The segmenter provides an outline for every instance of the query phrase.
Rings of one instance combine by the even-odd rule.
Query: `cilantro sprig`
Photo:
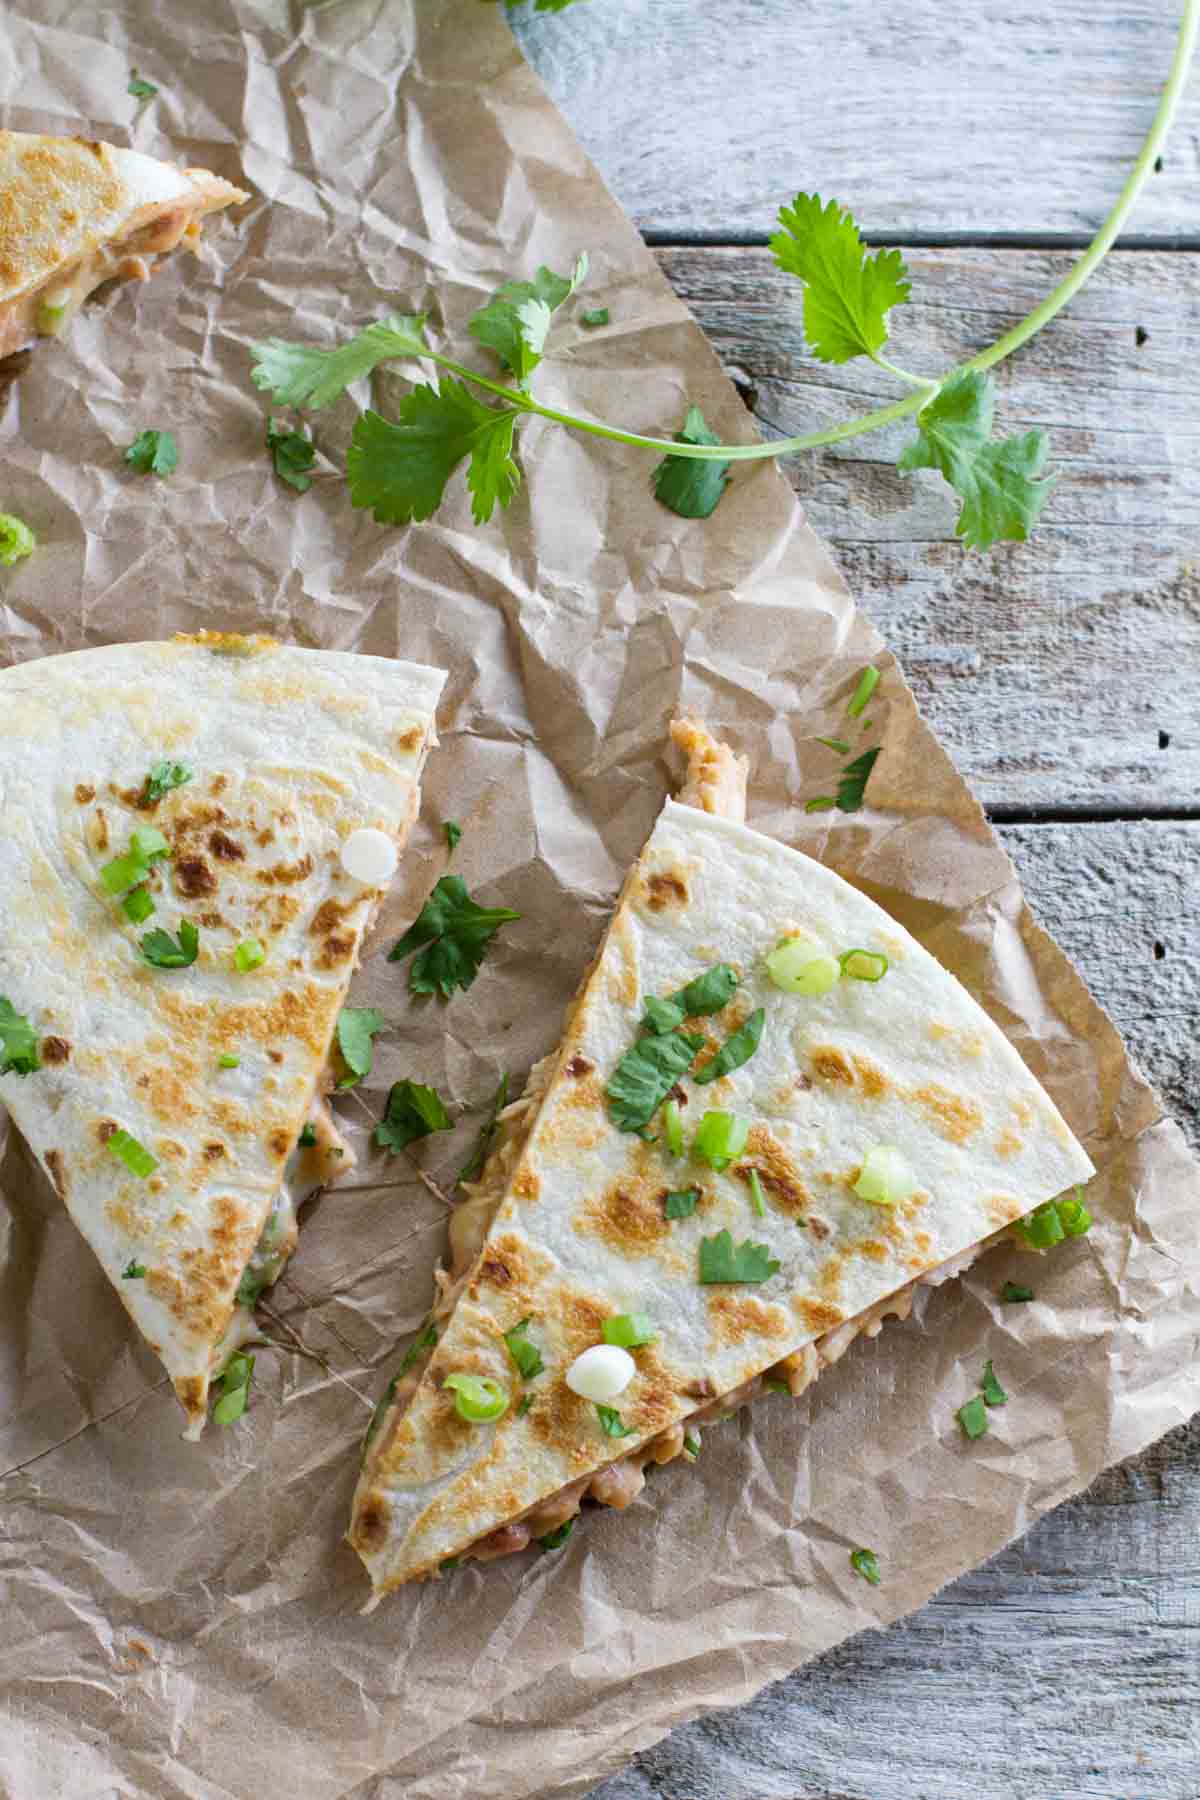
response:
[[[521,915],[510,908],[482,908],[471,897],[461,876],[442,876],[411,927],[390,951],[388,961],[400,961],[417,951],[410,969],[409,986],[413,996],[436,994],[448,1001],[456,988],[468,989],[477,977],[489,943],[503,924],[518,920]]]
[[[540,267],[532,278],[505,281],[467,325],[473,339],[497,359],[503,382],[457,361],[427,343],[423,316],[393,315],[369,325],[346,343],[326,351],[275,339],[254,346],[253,380],[281,406],[321,408],[386,360],[421,361],[445,372],[439,383],[414,386],[392,421],[370,410],[355,425],[347,465],[352,503],[386,524],[427,519],[441,503],[452,474],[465,462],[474,518],[481,525],[513,501],[521,480],[515,453],[517,424],[530,414],[592,436],[652,452],[660,459],[653,486],[661,503],[685,518],[707,517],[718,503],[732,465],[835,445],[904,420],[914,420],[917,434],[898,459],[901,471],[935,470],[960,499],[956,531],[967,548],[1027,539],[1047,502],[1054,478],[1044,475],[1048,440],[1040,429],[1002,438],[992,435],[996,393],[990,370],[1041,330],[1078,292],[1110,249],[1156,164],[1184,88],[1195,39],[1195,4],[1188,0],[1161,102],[1136,162],[1109,216],[1080,260],[1044,300],[1000,339],[953,369],[932,377],[905,370],[886,355],[892,316],[910,300],[910,272],[896,249],[867,251],[854,218],[839,202],[803,192],[781,210],[771,247],[778,266],[803,284],[804,327],[815,360],[834,365],[865,357],[911,390],[886,406],[813,432],[753,444],[721,444],[694,404],[675,438],[644,435],[543,405],[531,393],[531,378],[545,354],[555,315],[571,300],[587,272],[582,256],[569,276]],[[537,11],[560,11],[572,0],[535,0]],[[493,395],[498,406],[478,400],[471,388]]]
[[[11,1073],[26,1075],[37,1071],[41,1066],[37,1035],[27,1017],[18,1013],[7,997],[0,997],[0,1074]]]

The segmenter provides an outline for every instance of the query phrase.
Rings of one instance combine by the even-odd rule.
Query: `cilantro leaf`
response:
[[[610,1118],[620,1131],[638,1131],[645,1127],[680,1075],[688,1068],[703,1045],[703,1039],[698,1035],[673,1032],[663,1036],[642,1037],[622,1056],[606,1086]]]
[[[1007,1404],[1008,1396],[995,1375],[992,1360],[988,1359],[985,1363],[981,1380],[982,1396],[988,1408]]]
[[[146,963],[159,968],[179,968],[191,966],[197,960],[199,935],[198,928],[186,918],[180,921],[177,939],[164,929],[158,928],[144,935],[140,941],[141,954]]]
[[[456,988],[468,989],[477,977],[486,949],[499,927],[522,916],[510,908],[483,908],[472,900],[460,876],[442,876],[411,927],[390,951],[388,961],[399,961],[418,950],[410,972],[409,985],[413,995],[437,993],[447,1001]]]
[[[371,1072],[373,1052],[373,1037],[387,1024],[384,1015],[374,1008],[343,1007],[338,1016],[336,1032],[339,1051],[349,1073],[338,1084],[339,1089],[346,1089]]]
[[[837,808],[848,813],[859,810],[863,803],[867,781],[880,752],[880,747],[876,746],[846,765],[839,776],[836,800]]]
[[[759,1047],[765,1024],[765,1009],[759,1007],[752,1012],[741,1027],[729,1036],[714,1056],[695,1073],[696,1085],[704,1085],[724,1076],[746,1063]]]
[[[686,1189],[667,1191],[664,1200],[664,1216],[668,1220],[692,1216],[695,1212],[700,1196],[700,1190],[697,1186]]]
[[[552,1551],[561,1547],[570,1536],[577,1522],[576,1518],[570,1518],[550,1532],[538,1539],[539,1547],[544,1551]],[[552,10],[561,10],[561,6],[556,6]],[[567,4],[570,0],[562,0],[562,4]],[[551,10],[547,6],[542,10]]]
[[[888,339],[887,314],[894,305],[908,301],[910,289],[907,269],[898,250],[881,250],[868,255],[853,217],[834,199],[823,207],[819,196],[801,193],[777,215],[782,228],[769,242],[778,267],[804,281],[804,329],[813,355],[822,362],[843,363],[859,355],[875,356]]]
[[[955,531],[969,548],[987,549],[1000,540],[1026,541],[1054,486],[1054,477],[1042,479],[1049,444],[1045,433],[1039,429],[1003,440],[991,440],[996,388],[992,377],[969,369],[951,377],[917,416],[918,436],[899,456],[896,467],[905,472],[927,467],[938,470],[963,501]]]
[[[452,855],[462,837],[462,827],[455,821],[446,819],[443,823],[443,833],[449,854]]]
[[[590,329],[610,324],[610,312],[608,307],[585,310],[580,315],[580,324]]]
[[[31,554],[36,546],[36,538],[29,526],[17,516],[9,513],[0,513],[0,564],[10,567]]]
[[[554,314],[584,280],[588,269],[588,257],[581,253],[570,277],[561,276],[541,265],[531,281],[513,280],[502,285],[483,308],[474,314],[468,326],[471,335],[497,355],[503,365],[524,388],[541,359]]]
[[[0,1074],[11,1073],[27,1075],[38,1070],[41,1066],[37,1037],[28,1019],[17,1013],[7,997],[0,997]]]
[[[298,1147],[305,1148],[314,1147],[317,1143],[317,1134],[315,1128],[311,1122],[306,1122],[302,1128],[297,1141]]]
[[[688,1017],[697,1017],[719,1012],[732,997],[738,985],[738,974],[729,964],[717,963],[665,998],[651,996],[647,998],[640,1029],[660,1035],[676,1029]]]
[[[256,387],[268,391],[276,404],[297,409],[320,409],[334,402],[351,382],[370,373],[379,363],[393,358],[410,360],[424,356],[429,351],[424,335],[425,315],[407,316],[393,314],[370,324],[345,343],[330,351],[273,338],[253,344],[251,377]]]
[[[353,506],[371,509],[379,523],[405,524],[429,518],[441,501],[451,475],[466,456],[470,458],[468,481],[476,523],[486,523],[496,504],[507,507],[520,483],[520,472],[511,454],[517,414],[510,408],[483,405],[456,379],[444,378],[439,388],[423,384],[414,387],[400,404],[395,424],[368,409],[356,422],[346,464]]]
[[[721,498],[728,480],[729,462],[667,455],[657,466],[652,477],[656,497],[665,507],[684,518],[707,518],[712,514]],[[717,446],[722,440],[709,428],[700,407],[691,405],[682,427],[674,436],[676,442]]]
[[[596,1403],[596,1410],[601,1428],[608,1438],[620,1439],[632,1435],[637,1435],[636,1428],[625,1426],[619,1411],[611,1406]]]
[[[246,1412],[249,1389],[255,1363],[255,1356],[236,1352],[230,1359],[215,1386],[222,1391],[214,1406],[212,1416],[214,1423],[224,1426],[235,1421]]]
[[[394,1084],[390,1090],[384,1116],[374,1131],[374,1141],[395,1155],[410,1144],[435,1132],[452,1129],[450,1117],[436,1089],[405,1079]]]
[[[678,1029],[684,1021],[686,1015],[682,1006],[672,999],[653,996],[647,996],[641,1029],[655,1035],[665,1035]]]
[[[881,1585],[881,1575],[877,1556],[875,1552],[866,1548],[857,1548],[850,1553],[849,1559],[852,1569],[871,1585]]]
[[[958,1409],[956,1416],[964,1435],[972,1441],[986,1434],[989,1428],[986,1404],[982,1395],[977,1395]]]
[[[176,443],[172,433],[166,430],[143,429],[124,453],[124,459],[139,473],[154,473],[162,477],[168,476],[177,466],[178,454]]]
[[[129,1280],[144,1278],[147,1272],[146,1266],[135,1259],[131,1259],[122,1270],[122,1279]]]
[[[127,93],[134,98],[141,100],[149,99],[157,95],[159,91],[158,86],[138,76],[134,70],[127,87]]]
[[[145,779],[139,802],[140,807],[149,808],[156,804],[169,792],[193,780],[193,771],[183,763],[162,759],[153,764]]]
[[[543,1372],[545,1365],[540,1351],[530,1342],[525,1334],[531,1320],[528,1315],[503,1336],[513,1362],[524,1381],[530,1381]]]
[[[270,416],[267,422],[265,443],[270,453],[276,474],[298,492],[305,492],[312,486],[312,478],[307,472],[315,464],[316,452],[313,442],[303,433],[287,429]]]
[[[1022,1303],[1031,1302],[1035,1298],[1034,1291],[1030,1287],[1007,1280],[1003,1285],[1000,1291],[1000,1299],[1007,1303]]]
[[[735,1247],[728,1228],[712,1237],[701,1239],[699,1254],[700,1284],[733,1283],[759,1283],[768,1279],[778,1271],[782,1264],[770,1254],[768,1246],[754,1243],[748,1239]]]
[[[506,1071],[501,1077],[489,1109],[469,1158],[458,1172],[455,1185],[478,1179],[483,1169],[491,1142],[498,1127],[499,1114],[507,1104],[509,1077]]]

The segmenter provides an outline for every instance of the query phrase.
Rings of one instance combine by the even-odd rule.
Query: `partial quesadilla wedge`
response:
[[[9,355],[37,337],[60,333],[89,295],[105,280],[147,280],[160,257],[183,243],[195,248],[206,216],[249,198],[248,194],[204,168],[179,169],[146,155],[102,142],[0,131],[0,357]]]
[[[1093,1173],[1088,1157],[1012,1046],[960,984],[879,907],[830,870],[742,824],[745,766],[693,721],[672,728],[691,761],[681,803],[669,801],[626,883],[596,961],[568,1015],[564,1040],[503,1119],[489,1167],[453,1222],[452,1261],[429,1327],[410,1354],[366,1450],[349,1533],[378,1595],[460,1557],[490,1558],[563,1537],[584,1497],[624,1507],[643,1486],[643,1464],[695,1453],[697,1427],[737,1408],[770,1381],[798,1394],[859,1335],[909,1311],[915,1284],[948,1279],[1018,1219]]]
[[[0,1097],[142,1333],[166,1366],[194,1436],[204,1422],[210,1381],[253,1328],[253,1303],[295,1246],[297,1199],[345,1171],[352,1160],[325,1105],[330,1044],[362,942],[413,821],[443,673],[420,665],[214,634],[88,650],[0,670]]]

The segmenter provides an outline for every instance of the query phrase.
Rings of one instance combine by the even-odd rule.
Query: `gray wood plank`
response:
[[[646,0],[585,0],[560,15],[534,14],[529,6],[512,16],[523,47],[627,211],[647,233],[714,242],[743,242],[768,232],[778,207],[800,187],[835,195],[851,206],[867,230],[895,239],[907,234],[954,242],[994,233],[1090,235],[1113,201],[1143,138],[1168,69],[1182,0],[1062,1],[1053,8],[979,4],[979,0],[909,0],[883,8],[867,0]],[[1194,83],[1164,165],[1142,202],[1133,229],[1142,234],[1198,234],[1194,183],[1200,122],[1200,83]]]
[[[1085,1494],[1048,1515],[1007,1552],[953,1584],[911,1619],[886,1631],[857,1638],[760,1695],[747,1707],[690,1723],[593,1791],[588,1800],[965,1800],[1195,1800],[1200,1790],[1200,1423],[1199,1417],[1127,1464],[1104,1473]],[[1200,973],[1184,949],[1193,937],[1200,825],[1141,824],[1006,827],[1002,833],[1041,916],[1072,954],[1193,1137],[1200,1136],[1200,1063],[1192,1040],[1200,997]]]
[[[957,503],[937,475],[899,476],[893,460],[912,428],[902,426],[784,464],[816,529],[834,549],[852,589],[902,660],[935,727],[986,803],[1002,807],[1047,807],[1122,813],[1195,810],[1200,799],[1200,690],[1186,672],[1200,668],[1200,261],[1191,253],[1115,253],[1066,312],[997,372],[1001,395],[998,425],[1007,432],[1046,427],[1060,483],[1030,543],[972,555],[952,538]],[[798,284],[778,271],[766,250],[662,249],[659,262],[749,396],[766,435],[792,434],[830,424],[896,395],[896,384],[870,364],[823,368],[804,354]],[[1074,261],[1070,253],[958,250],[908,252],[914,300],[893,315],[895,358],[918,372],[937,373],[991,341],[1037,302]]]

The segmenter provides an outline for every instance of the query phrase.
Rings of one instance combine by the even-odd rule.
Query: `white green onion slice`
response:
[[[682,1156],[684,1149],[684,1135],[681,1111],[678,1101],[669,1098],[664,1107],[664,1123],[667,1148],[674,1157]]]
[[[772,983],[783,992],[813,997],[821,995],[831,990],[841,978],[841,969],[837,959],[816,949],[804,940],[794,938],[786,940],[769,953],[766,959],[767,972]]]
[[[235,964],[240,973],[248,973],[259,967],[265,962],[266,952],[260,941],[255,938],[248,938],[242,941],[235,947],[234,958]]]
[[[612,1315],[604,1320],[602,1327],[602,1335],[605,1343],[629,1350],[653,1342],[658,1334],[653,1321],[646,1313]]]
[[[841,954],[838,959],[842,976],[872,983],[880,981],[889,969],[889,960],[885,954],[860,948],[853,948]]]
[[[106,1149],[134,1175],[143,1179],[149,1176],[158,1166],[157,1159],[131,1133],[119,1128],[106,1139]]]
[[[749,1121],[730,1112],[721,1110],[711,1110],[704,1113],[693,1141],[693,1155],[717,1171],[723,1169],[745,1149],[749,1133]]]
[[[854,1184],[854,1192],[864,1200],[878,1206],[893,1206],[910,1197],[916,1185],[911,1169],[900,1151],[893,1146],[879,1145],[870,1149],[865,1155],[859,1175]]]

